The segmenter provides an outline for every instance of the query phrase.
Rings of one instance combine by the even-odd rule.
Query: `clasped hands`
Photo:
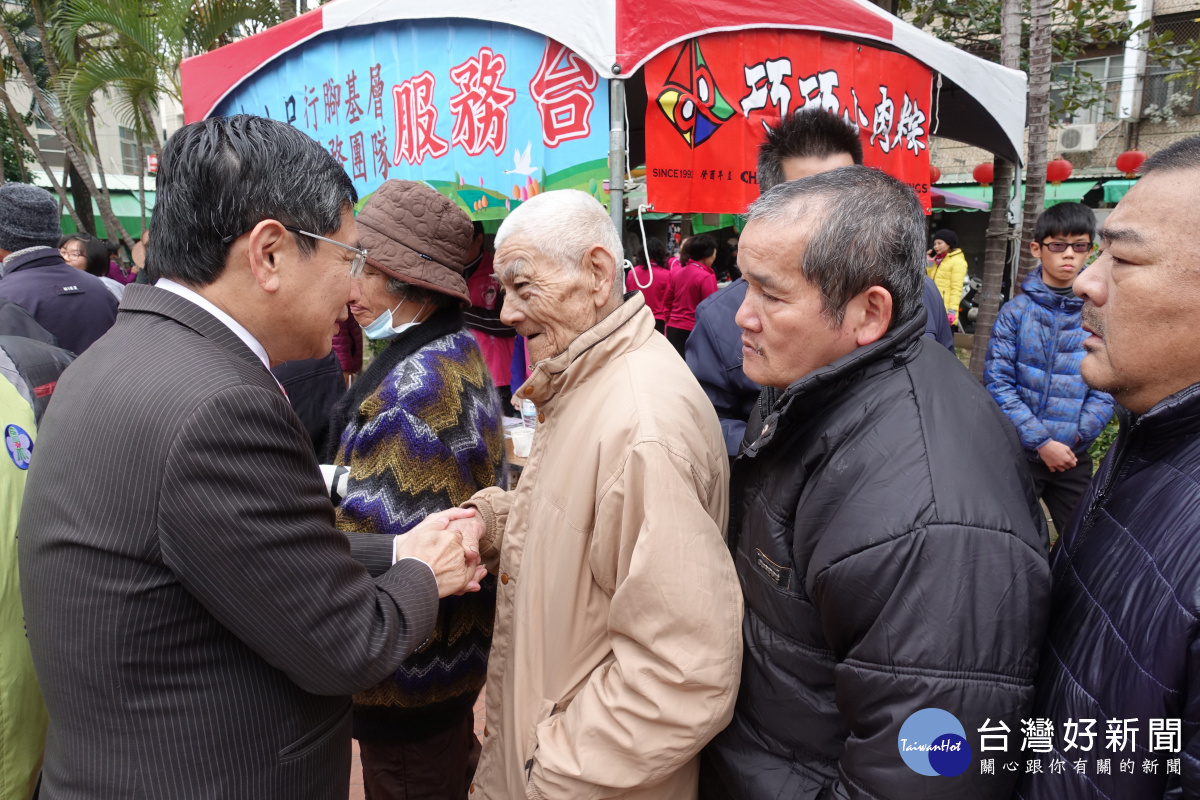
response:
[[[479,591],[481,581],[488,571],[481,563],[480,542],[485,530],[482,520],[478,519],[474,509],[452,508],[429,516],[396,540],[395,551],[396,559],[414,557],[429,565],[435,574],[440,598]]]

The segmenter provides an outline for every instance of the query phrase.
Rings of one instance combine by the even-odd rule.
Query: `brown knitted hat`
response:
[[[367,263],[390,276],[405,282],[470,302],[467,286],[462,274],[473,236],[473,226],[469,216],[447,197],[422,183],[392,179],[383,183],[370,198],[356,218],[357,229],[361,246],[368,251]]]

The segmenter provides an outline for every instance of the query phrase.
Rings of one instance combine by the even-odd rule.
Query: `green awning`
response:
[[[110,191],[111,206],[114,213],[130,235],[135,240],[140,238],[142,232],[141,219],[141,208],[137,192]],[[104,227],[98,206],[93,198],[92,205],[97,235],[103,238],[117,238],[115,233],[110,237]],[[77,227],[69,214],[64,208],[62,218],[61,227],[64,234],[76,233]],[[155,192],[146,190],[146,220],[150,224],[155,198]]]
[[[1115,179],[1107,181],[1103,186],[1104,194],[1104,202],[1110,204],[1118,203],[1132,187],[1136,183],[1136,179]]]
[[[1045,188],[1045,207],[1067,202],[1081,202],[1084,196],[1097,185],[1098,181],[1094,180],[1081,180],[1077,181],[1065,181],[1058,185],[1047,184]]]
[[[698,234],[726,228],[733,228],[740,233],[744,226],[744,216],[740,214],[691,214],[692,234]],[[703,221],[706,216],[711,220],[715,217],[716,224],[707,224]]]
[[[1064,202],[1081,202],[1084,196],[1098,184],[1097,180],[1086,180],[1065,181],[1058,185],[1047,184],[1045,188],[1045,208]],[[985,187],[978,184],[938,184],[939,187],[968,198],[991,203],[993,188],[989,186]],[[975,211],[975,209],[944,209],[948,213],[968,212]],[[1022,199],[1024,199],[1025,185],[1022,185]]]

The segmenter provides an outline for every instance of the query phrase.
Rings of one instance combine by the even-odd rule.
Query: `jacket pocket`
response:
[[[319,748],[332,738],[336,736],[344,729],[348,731],[352,709],[352,705],[348,703],[344,708],[340,709],[327,719],[299,739],[280,750],[278,756],[281,763],[301,758]]]
[[[538,748],[537,739],[537,731],[539,726],[557,712],[559,705],[543,698],[534,724],[527,734],[524,750],[525,757],[524,768],[527,785],[530,780],[535,757]]]

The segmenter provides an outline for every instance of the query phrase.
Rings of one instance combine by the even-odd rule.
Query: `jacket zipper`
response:
[[[1057,306],[1051,311],[1053,319],[1052,335],[1048,343],[1047,366],[1045,384],[1040,403],[1038,415],[1039,420],[1044,417],[1048,403],[1049,395],[1053,382],[1054,356],[1056,352],[1057,341],[1059,333],[1058,316],[1056,312],[1063,304],[1061,298],[1056,298]]]
[[[1127,464],[1125,463],[1132,438],[1141,422],[1140,418],[1131,424],[1124,436],[1119,438],[1109,474],[1096,494],[1080,527],[1081,533],[1090,530],[1098,515],[1101,506],[1117,481],[1124,475]]]

